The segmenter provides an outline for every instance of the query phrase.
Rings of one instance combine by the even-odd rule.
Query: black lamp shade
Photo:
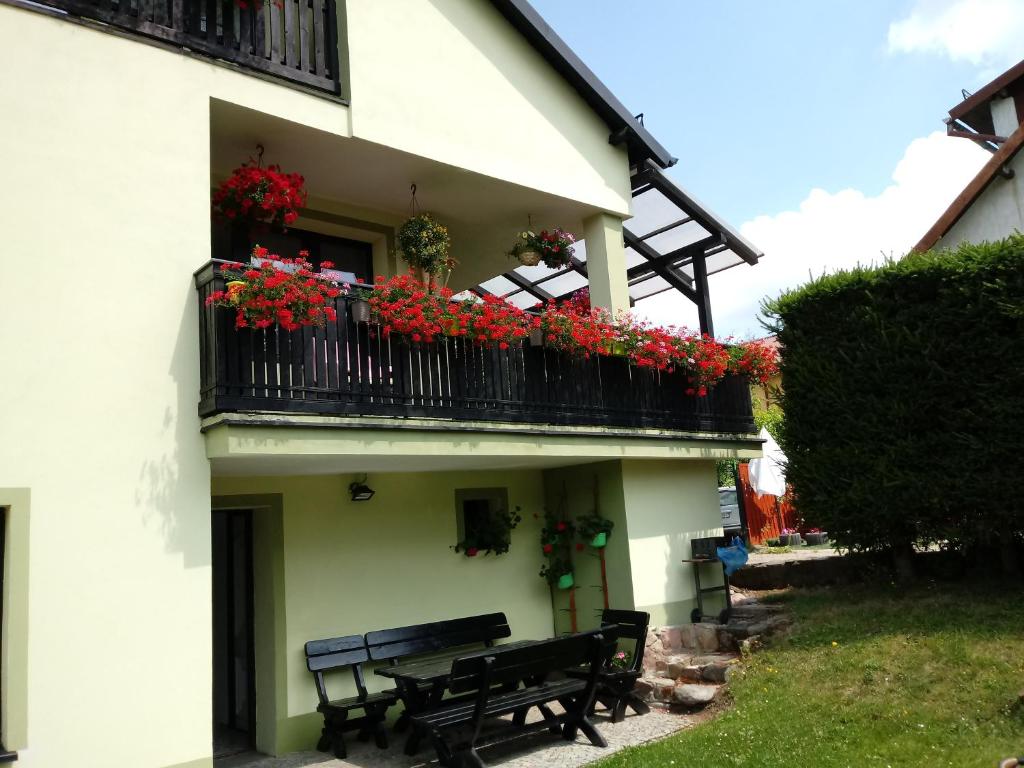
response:
[[[376,492],[364,483],[354,482],[348,487],[353,501],[366,501],[372,498]]]

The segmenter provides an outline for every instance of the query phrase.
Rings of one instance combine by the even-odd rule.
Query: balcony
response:
[[[624,358],[593,356],[585,359],[542,347],[481,347],[460,338],[447,338],[432,344],[412,344],[395,337],[386,340],[374,332],[374,325],[352,321],[350,296],[336,298],[337,321],[324,328],[306,327],[291,333],[275,327],[259,331],[235,329],[232,311],[204,306],[207,295],[224,287],[216,262],[210,262],[195,274],[200,309],[201,417],[241,411],[354,416],[376,416],[537,425],[620,427],[737,435],[754,433],[749,387],[745,378],[727,377],[705,398],[685,396],[685,377],[629,366]]]
[[[249,0],[244,8],[233,0],[41,0],[31,6],[37,9],[52,9],[59,14],[105,25],[143,37],[180,47],[213,59],[226,61],[257,72],[331,94],[339,94],[337,15],[335,0]]]

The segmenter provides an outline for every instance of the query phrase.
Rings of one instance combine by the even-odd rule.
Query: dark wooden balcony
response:
[[[353,322],[350,311],[351,297],[336,298],[337,321],[324,328],[306,327],[289,333],[275,326],[265,330],[235,330],[232,310],[204,306],[207,295],[224,287],[216,263],[209,263],[195,274],[200,310],[201,416],[241,411],[447,419],[463,421],[652,428],[731,434],[754,433],[749,387],[745,377],[727,377],[706,398],[687,396],[684,376],[631,367],[622,357],[580,358],[542,347],[480,347],[462,338],[446,338],[432,344],[413,344],[397,337],[382,339],[371,324]]]
[[[180,47],[205,56],[230,62],[255,71],[333,94],[339,93],[337,14],[335,0],[248,0],[243,8],[233,0],[37,0],[30,6],[39,9],[51,8],[68,15]]]

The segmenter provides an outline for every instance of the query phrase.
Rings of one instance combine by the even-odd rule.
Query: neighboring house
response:
[[[952,248],[962,243],[999,240],[1024,229],[1024,156],[1019,155],[1024,141],[1024,60],[973,94],[964,93],[965,100],[950,110],[946,122],[948,135],[973,140],[993,155],[916,245],[914,251],[923,251],[935,248]]]
[[[661,173],[674,160],[522,0],[284,0],[259,11],[197,0],[0,0],[0,44],[9,62],[2,76],[3,216],[7,244],[0,265],[0,504],[3,538],[0,740],[28,768],[195,768],[211,765],[215,722],[261,752],[282,753],[315,745],[320,723],[302,649],[306,640],[500,610],[506,612],[516,637],[543,638],[565,629],[564,598],[538,577],[543,509],[599,510],[617,523],[607,551],[611,605],[650,611],[656,625],[684,623],[694,603],[688,539],[720,533],[715,462],[759,455],[745,382],[728,378],[707,398],[686,397],[680,378],[527,350],[481,352],[493,390],[467,397],[445,353],[385,343],[345,317],[326,337],[313,330],[243,337],[197,299],[220,280],[209,261],[234,255],[210,215],[211,188],[263,144],[266,161],[305,174],[310,197],[306,212],[274,247],[330,250],[362,278],[405,270],[394,249],[395,229],[408,214],[413,182],[421,204],[449,225],[459,263],[451,286],[507,294],[522,305],[589,284],[593,303],[615,311],[659,290],[676,290],[698,303],[703,330],[712,331],[707,275],[758,259],[757,251]],[[537,226],[560,225],[586,236],[578,259],[568,270],[511,269],[505,251],[530,217]],[[453,552],[464,511],[483,504],[523,510],[506,556],[468,558]],[[599,603],[596,558],[583,554],[578,565],[580,624],[592,626]],[[348,487],[359,480],[376,492],[369,501],[353,501]]]

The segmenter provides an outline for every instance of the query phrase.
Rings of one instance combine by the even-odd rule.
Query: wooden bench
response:
[[[442,653],[456,648],[493,647],[495,640],[511,637],[511,631],[505,613],[494,613],[369,632],[365,637],[370,659],[376,661],[386,661],[393,665],[411,657]],[[396,731],[403,731],[408,725],[409,716],[438,702],[444,692],[444,687],[421,688],[399,681],[397,693],[405,708],[395,727]],[[412,737],[407,745],[407,753],[414,754],[417,740]]]
[[[394,664],[406,657],[440,652],[455,648],[481,644],[487,647],[493,646],[495,640],[511,637],[511,631],[504,613],[494,613],[451,620],[428,623],[370,632],[366,634],[366,642],[371,660],[387,660]]]
[[[632,708],[639,715],[647,714],[650,710],[649,706],[633,692],[636,682],[642,675],[642,667],[650,616],[646,612],[626,610],[606,609],[602,613],[601,624],[606,643],[602,668],[598,676],[598,683],[595,700],[603,705],[611,712],[612,722],[621,722],[625,717],[626,707]],[[631,655],[630,663],[625,668],[613,666],[612,658],[616,652],[628,650]],[[573,670],[566,673],[571,676],[584,677],[588,674],[586,670]],[[632,645],[628,649],[623,645]]]
[[[307,642],[305,648],[308,669],[313,672],[319,701],[317,711],[323,714],[324,724],[317,748],[321,753],[331,749],[337,758],[344,759],[347,754],[343,735],[344,731],[359,730],[359,739],[366,740],[373,736],[379,748],[386,748],[388,744],[385,719],[387,709],[398,701],[394,690],[375,693],[367,693],[361,664],[370,659],[363,635],[355,635]],[[324,678],[325,672],[351,668],[358,696],[334,700],[329,699]],[[349,719],[349,713],[358,710],[365,712],[362,716]]]
[[[411,717],[413,728],[431,736],[442,765],[484,768],[485,764],[477,753],[476,746],[485,720],[521,712],[537,706],[544,718],[543,726],[572,742],[581,730],[595,746],[606,747],[607,743],[587,717],[592,704],[603,659],[604,639],[599,633],[555,639],[505,651],[498,649],[492,654],[453,660],[448,688],[454,694],[475,693],[466,700],[459,698]],[[586,679],[577,677],[551,679],[566,668],[577,668],[585,665],[590,671]],[[454,742],[449,738],[458,728],[469,725],[469,736]],[[547,705],[557,701],[565,711],[557,716]]]

